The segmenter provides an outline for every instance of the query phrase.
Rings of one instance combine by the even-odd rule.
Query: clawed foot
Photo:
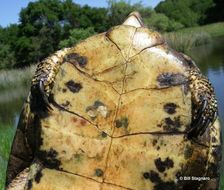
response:
[[[192,120],[191,129],[188,134],[188,137],[191,138],[196,138],[199,136],[203,135],[207,128],[213,124],[217,117],[217,106],[215,98],[214,100],[212,100],[204,99],[201,104],[199,108],[195,110],[195,116],[193,116]]]

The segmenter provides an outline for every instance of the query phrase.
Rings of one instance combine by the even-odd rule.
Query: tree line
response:
[[[25,67],[40,61],[55,51],[62,48],[71,46],[93,34],[103,32],[107,30],[111,27],[122,23],[126,16],[131,12],[136,10],[140,12],[144,20],[145,25],[154,29],[164,32],[176,31],[183,28],[221,21],[224,21],[224,0],[166,0],[160,3],[153,9],[149,7],[145,7],[140,3],[131,4],[123,0],[118,1],[114,0],[108,0],[108,8],[97,8],[86,5],[82,6],[70,0],[39,0],[34,2],[30,2],[26,8],[21,9],[19,16],[19,23],[10,25],[4,28],[0,26],[0,69],[8,69],[16,67]]]

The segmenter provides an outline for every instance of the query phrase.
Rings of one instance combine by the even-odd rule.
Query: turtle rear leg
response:
[[[194,67],[190,72],[190,87],[192,98],[192,120],[191,129],[189,133],[188,132],[188,137],[192,138],[200,136],[204,133],[207,127],[211,126],[214,122],[216,120],[218,111],[217,104],[217,99],[216,101],[214,90],[211,84],[207,78],[201,74],[201,73],[197,67]]]

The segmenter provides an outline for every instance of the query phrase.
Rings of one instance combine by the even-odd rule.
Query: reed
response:
[[[169,46],[176,50],[184,53],[188,53],[191,49],[197,46],[198,46],[209,43],[211,40],[211,36],[206,32],[191,32],[187,33],[179,32],[173,32],[171,33],[167,33],[163,35]]]
[[[32,66],[24,68],[25,69],[18,69],[4,70],[0,70],[0,92],[1,92],[5,90],[12,89],[19,86],[29,86],[31,81],[31,79],[35,71],[36,65],[32,65]]]

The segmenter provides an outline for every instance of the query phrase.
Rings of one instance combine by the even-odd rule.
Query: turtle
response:
[[[35,190],[44,189],[51,190],[55,189],[104,190],[196,190],[218,189],[219,179],[219,165],[221,158],[221,145],[220,126],[217,115],[217,103],[213,87],[209,81],[202,73],[190,57],[169,47],[161,34],[145,26],[139,13],[133,11],[121,25],[115,26],[104,32],[90,37],[69,48],[61,49],[39,63],[32,81],[30,92],[23,108],[12,147],[8,165],[6,182],[8,190],[17,189]]]

